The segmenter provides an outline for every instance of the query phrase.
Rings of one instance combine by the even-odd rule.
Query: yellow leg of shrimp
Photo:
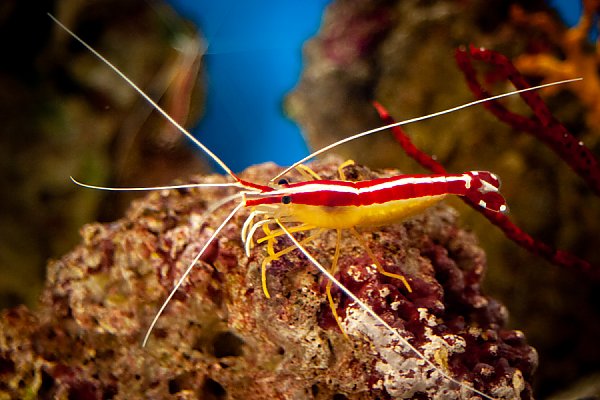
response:
[[[301,164],[296,167],[296,170],[302,174],[306,179],[321,180],[321,176],[314,171],[309,167],[305,165]],[[338,166],[338,174],[341,180],[347,180],[343,170],[345,167],[356,164],[353,160],[347,160]]]
[[[276,254],[274,248],[274,242],[273,238],[267,240],[267,252],[268,256],[264,258],[261,267],[261,281],[263,292],[268,300],[270,299],[270,295],[268,291],[266,279],[266,268],[267,264],[271,262],[272,260],[276,259]],[[267,238],[268,237],[272,237],[272,233],[270,229],[267,224],[263,225],[263,230]]]
[[[281,229],[271,231],[267,225],[263,225],[263,230],[266,236],[262,237],[256,241],[258,245],[266,241],[273,243],[272,240],[277,237],[282,236],[285,234]],[[300,232],[308,230],[312,230],[317,228],[316,226],[307,224],[304,224],[292,227],[288,231],[292,233]]]
[[[401,280],[404,285],[410,294],[412,291],[412,289],[404,276],[386,271],[381,265],[371,250],[368,245],[361,236],[356,230],[355,228],[350,228],[351,231],[356,238],[357,238],[364,248],[369,256],[372,260],[378,271],[382,275]]]
[[[274,244],[275,243],[273,239],[274,237],[272,232],[267,223],[267,224],[263,225],[262,229],[266,236],[265,237],[258,240],[257,239],[257,244],[259,244],[263,242],[263,241],[267,241],[267,252],[269,256],[269,257],[273,257],[275,255]],[[264,287],[264,282],[263,285]]]
[[[347,160],[338,166],[338,174],[341,180],[342,180],[346,181],[347,179],[345,174],[343,171],[344,168],[355,164],[354,160],[348,159],[350,160]]]
[[[263,261],[261,267],[261,273],[262,287],[266,297],[270,298],[266,282],[266,268],[269,263],[296,249],[296,246],[290,246],[276,253],[273,246],[276,237],[284,235],[284,231],[279,229],[272,232],[266,223],[263,227],[266,236],[256,241],[259,243],[267,241],[267,252],[269,255]],[[341,323],[340,317],[337,312],[337,307],[333,299],[331,292],[332,282],[328,281],[326,287],[326,293],[332,313],[341,331],[347,339],[349,339]],[[337,266],[341,250],[341,230],[337,229],[336,247],[330,271],[333,275],[337,270]],[[297,232],[315,229],[313,225],[299,225],[287,230],[290,232]],[[299,242],[303,245],[310,242],[322,234],[325,229],[318,229],[320,230]]]
[[[349,340],[349,338],[342,325],[339,317],[337,313],[337,307],[335,303],[331,294],[332,281],[328,280],[326,287],[326,292],[330,307],[337,324],[344,336]],[[336,246],[334,255],[330,272],[334,276],[337,270],[337,266],[341,248],[340,249],[341,241],[341,230],[337,228],[337,233]]]
[[[266,298],[270,299],[271,297],[268,291],[266,277],[266,269],[268,264],[273,261],[278,259],[282,256],[296,249],[296,246],[290,246],[276,253],[274,249],[275,238],[286,233],[283,232],[277,233],[271,231],[265,223],[263,229],[269,238],[267,241],[267,250],[268,256],[264,258],[261,267],[261,278],[262,288]],[[300,241],[303,245],[310,242],[323,233],[323,229],[319,229],[316,233]],[[295,232],[310,230],[315,228],[311,225],[300,225],[294,228]]]
[[[308,180],[312,179],[313,180],[319,180],[323,179],[319,175],[306,165],[301,164],[296,167],[296,169],[302,176]]]

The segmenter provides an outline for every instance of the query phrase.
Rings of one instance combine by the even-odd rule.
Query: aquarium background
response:
[[[323,11],[329,0],[315,0],[307,2],[266,0],[203,2],[184,0],[172,0],[171,3],[179,13],[197,23],[206,41],[206,54],[205,58],[208,88],[205,115],[193,132],[235,171],[239,171],[250,165],[271,160],[282,165],[290,164],[307,154],[307,147],[297,126],[284,115],[282,103],[285,94],[292,89],[300,76],[302,65],[301,47],[303,43],[318,31]]]
[[[44,281],[47,260],[60,258],[82,241],[78,231],[85,223],[114,221],[122,217],[131,200],[112,193],[84,190],[68,180],[70,174],[88,183],[112,186],[160,185],[206,172],[203,154],[176,134],[177,143],[157,141],[167,124],[149,112],[149,107],[85,50],[60,33],[45,14],[51,10],[139,83],[160,82],[161,72],[176,64],[176,35],[197,38],[195,31],[162,2],[105,0],[83,4],[74,0],[65,0],[54,8],[55,1],[32,4],[16,3],[0,12],[3,46],[8,57],[0,65],[0,79],[4,79],[0,107],[3,116],[2,135],[2,186],[6,188],[0,219],[0,307],[35,306]],[[317,33],[328,1],[294,2],[256,1],[219,3],[173,0],[170,4],[187,19],[196,21],[205,40],[207,50],[195,97],[174,89],[166,94],[192,105],[188,120],[195,120],[201,111],[205,116],[196,129],[197,136],[236,170],[267,160],[288,165],[308,152],[302,132],[285,115],[284,99],[291,93],[303,69],[302,51],[305,41]],[[504,245],[508,241],[488,225],[478,214],[472,217],[461,208],[461,220],[483,241],[495,234],[497,241],[484,243],[490,266],[487,281],[497,286],[489,293],[517,304],[510,304],[512,326],[523,328],[543,360],[538,374],[546,392],[574,381],[579,371],[596,367],[595,346],[586,348],[584,343],[597,343],[596,312],[585,315],[586,307],[594,307],[589,284],[556,268],[537,257]],[[593,250],[599,202],[557,158],[540,147],[534,152],[522,152],[518,145],[528,141],[523,137],[510,141],[497,123],[488,135],[481,125],[468,137],[482,142],[489,148],[506,149],[506,143],[516,146],[511,159],[526,160],[516,174],[501,172],[511,205],[511,217],[542,239],[564,239],[555,242],[581,256],[597,259]],[[414,50],[397,61],[418,66],[417,77],[423,77],[425,65],[439,73],[443,63],[455,69],[451,58],[425,63],[432,52]],[[314,106],[306,108],[305,114],[317,115],[323,107],[342,108],[355,101],[358,96],[339,97],[340,101],[326,101],[327,93],[311,91]],[[303,122],[311,136],[331,143],[333,133],[343,135],[358,131],[334,125],[325,129]],[[569,25],[576,24],[582,8],[578,1],[551,1]],[[472,159],[461,154],[462,165],[446,164],[453,172],[475,167],[497,171],[489,159],[476,154]],[[411,136],[436,139],[453,128],[440,121],[441,129],[432,129],[426,124],[410,127]],[[393,106],[402,91],[413,92],[414,80],[389,91],[386,106]],[[367,142],[357,143],[360,153],[374,154],[383,167],[396,167],[375,150],[364,151]],[[342,121],[363,118],[371,109],[367,98],[363,112],[345,113]],[[572,97],[561,97],[556,110],[569,111],[576,102]],[[432,80],[428,93],[456,94]],[[470,93],[450,99],[450,106],[473,98]],[[389,147],[389,157],[407,158],[397,147]],[[162,94],[151,85],[143,86],[159,99]],[[465,123],[463,116],[456,114],[450,120]],[[288,101],[287,111],[294,112],[294,101]],[[396,108],[394,116],[402,116],[402,108]],[[415,165],[400,170],[419,171]],[[132,138],[138,139],[142,146],[134,146]],[[498,258],[506,253],[513,261]],[[455,84],[466,90],[462,79]],[[204,85],[208,86],[205,105]]]
[[[189,0],[169,0],[172,6],[183,16],[198,25],[206,41],[205,65],[207,76],[207,97],[204,117],[193,130],[196,136],[220,157],[235,171],[240,171],[250,165],[269,161],[288,166],[309,153],[299,127],[284,114],[283,101],[286,94],[292,90],[299,78],[302,68],[302,44],[318,31],[323,13],[330,0],[292,1],[262,0],[209,2]],[[551,0],[547,2],[558,10],[567,24],[571,26],[575,25],[581,12],[581,3],[570,0]]]

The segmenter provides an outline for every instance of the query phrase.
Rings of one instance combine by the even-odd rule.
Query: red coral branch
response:
[[[470,206],[485,216],[491,222],[502,230],[505,236],[532,253],[541,256],[552,263],[561,266],[580,271],[596,278],[600,278],[600,272],[588,262],[573,255],[565,251],[557,250],[543,242],[536,240],[517,226],[504,214],[494,212],[484,209],[469,199],[462,197],[461,199]],[[446,169],[438,162],[426,153],[415,146],[405,132],[399,125],[391,129],[396,139],[407,154],[425,168],[435,173],[447,173]],[[374,105],[385,124],[391,124],[395,122],[384,107],[380,104],[374,101]]]
[[[400,126],[396,126],[391,129],[395,139],[399,142],[406,154],[412,158],[425,168],[434,173],[443,174],[447,173],[446,169],[438,162],[426,153],[416,147],[412,142],[408,136]],[[395,120],[390,115],[388,111],[378,102],[374,101],[373,104],[382,120],[386,125],[395,123]]]
[[[583,178],[596,195],[600,195],[600,166],[597,159],[589,149],[569,132],[552,114],[537,92],[532,91],[519,94],[534,113],[531,117],[523,116],[512,112],[495,100],[484,103],[484,107],[492,113],[500,120],[508,124],[516,130],[524,131],[532,135],[549,147],[571,167],[579,176]],[[492,50],[470,46],[469,50],[462,48],[457,49],[455,54],[458,65],[462,71],[470,89],[479,100],[490,96],[477,79],[477,74],[472,64],[472,60],[482,61],[497,68],[502,77],[511,81],[517,89],[523,89],[531,87],[508,58],[501,54]]]

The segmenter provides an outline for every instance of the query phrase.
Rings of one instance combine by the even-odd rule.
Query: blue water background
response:
[[[170,2],[179,13],[198,24],[207,42],[208,48],[205,57],[208,89],[205,115],[193,132],[197,137],[220,157],[235,171],[239,171],[250,165],[271,160],[281,165],[288,165],[309,153],[298,126],[284,115],[282,101],[286,93],[290,92],[298,81],[302,66],[302,43],[317,33],[324,9],[330,0],[291,1],[280,0],[208,1],[172,0]]]
[[[269,161],[288,166],[309,153],[298,127],[284,115],[282,104],[284,96],[292,90],[299,78],[302,66],[302,44],[317,33],[323,12],[330,0],[227,0],[217,1],[195,0],[168,0],[179,13],[199,25],[207,42],[208,48],[205,57],[208,89],[205,115],[193,132],[197,137],[220,157],[235,171],[239,171],[253,164]],[[581,12],[581,3],[576,0],[548,0],[549,4],[559,11],[568,25],[575,25]]]
[[[550,6],[555,8],[560,14],[563,20],[568,26],[572,26],[576,25],[580,16],[582,12],[582,5],[580,0],[547,0],[547,2]]]

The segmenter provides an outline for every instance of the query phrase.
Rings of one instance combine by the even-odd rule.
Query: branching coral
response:
[[[600,167],[597,160],[590,150],[580,141],[579,141],[553,116],[537,93],[533,92],[525,92],[520,95],[534,112],[533,116],[527,117],[512,112],[495,100],[484,103],[484,107],[494,114],[497,118],[513,127],[517,131],[524,131],[531,134],[551,148],[576,172],[587,182],[594,192],[600,195]],[[480,212],[503,231],[507,237],[526,249],[547,259],[555,264],[578,270],[596,278],[600,277],[600,271],[589,263],[567,252],[555,249],[543,242],[533,238],[517,226],[504,214],[493,213],[479,207],[467,198],[462,198],[466,203]],[[456,52],[457,63],[463,72],[469,87],[477,98],[482,99],[491,96],[477,80],[477,73],[473,67],[471,59],[483,61],[497,68],[496,73],[511,81],[518,90],[530,87],[523,77],[506,57],[495,51],[471,46],[468,50],[460,47]],[[446,173],[445,167],[415,146],[401,127],[397,126],[391,129],[395,137],[408,155],[424,167],[435,173]],[[378,102],[374,104],[385,123],[394,123],[390,115]]]
[[[516,131],[523,131],[532,135],[549,147],[556,153],[577,173],[581,176],[596,194],[600,196],[600,167],[596,158],[590,150],[580,141],[575,138],[554,116],[537,93],[533,92],[525,92],[520,95],[535,114],[530,117],[523,116],[510,111],[497,101],[484,102],[484,107],[494,114],[498,119],[508,124]],[[496,68],[504,79],[508,79],[519,89],[530,87],[526,80],[510,61],[503,55],[495,51],[470,47],[468,52],[464,49],[458,49],[456,53],[457,63],[462,70],[469,87],[477,98],[482,98],[490,96],[477,80],[477,75],[471,63],[471,59],[483,61]]]
[[[514,62],[519,71],[526,75],[541,77],[547,81],[563,79],[567,77],[580,76],[585,80],[570,88],[573,94],[579,97],[583,105],[588,108],[587,117],[588,123],[597,130],[600,129],[600,79],[598,75],[598,68],[600,60],[600,49],[596,40],[595,49],[590,48],[588,38],[600,11],[600,2],[596,0],[583,0],[583,12],[577,26],[569,29],[564,27],[562,23],[545,12],[528,13],[515,4],[511,10],[512,19],[518,24],[527,28],[534,27],[545,33],[553,44],[557,46],[563,56],[557,56],[552,48],[546,45],[535,48],[533,54],[523,54],[515,58]]]
[[[552,114],[538,94],[534,92],[525,92],[520,95],[534,113],[532,117],[526,117],[510,111],[496,101],[484,102],[484,107],[491,112],[500,120],[508,124],[516,131],[523,131],[532,135],[549,147],[563,159],[575,172],[581,176],[596,195],[600,195],[600,167],[595,156],[582,142],[577,140]],[[477,80],[475,71],[471,63],[471,59],[484,61],[495,68],[504,78],[509,80],[519,89],[529,87],[528,83],[510,61],[503,55],[495,51],[471,47],[468,52],[464,49],[458,49],[456,53],[456,59],[465,76],[469,87],[477,98],[487,98],[488,94]],[[556,264],[577,269],[597,279],[600,275],[598,267],[592,267],[589,263],[563,251],[557,251],[542,242],[535,241],[504,217],[493,222],[501,227],[507,236],[529,250],[541,255]]]

